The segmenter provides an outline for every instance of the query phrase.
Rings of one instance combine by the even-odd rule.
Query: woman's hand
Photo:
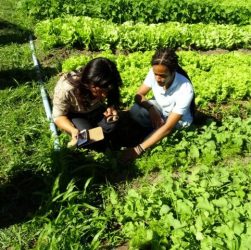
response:
[[[77,145],[77,143],[79,135],[79,130],[75,128],[73,130],[72,128],[70,135],[71,133],[71,141],[66,145],[69,147],[73,147]]]
[[[117,116],[118,114],[117,110],[113,107],[111,106],[112,107],[108,107],[106,111],[103,113],[105,117],[113,116]]]
[[[121,156],[120,154],[119,162],[124,165],[125,165],[131,162],[140,156],[145,151],[140,144],[139,145],[133,148],[128,148],[122,151]]]
[[[157,129],[163,125],[164,124],[164,120],[161,117],[161,115],[159,111],[153,106],[149,109],[149,114],[152,124],[155,129]]]
[[[68,143],[68,147],[71,147],[76,146],[79,134],[79,131],[73,124],[69,119],[67,116],[58,116],[54,121],[57,126],[57,127],[66,132],[71,136],[71,141]]]

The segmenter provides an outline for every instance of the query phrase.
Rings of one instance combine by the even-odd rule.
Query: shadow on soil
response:
[[[52,209],[54,207],[52,201],[53,198],[51,194],[53,189],[56,178],[60,176],[59,181],[59,188],[60,192],[65,192],[70,181],[74,179],[77,187],[83,191],[84,185],[89,178],[92,177],[91,191],[96,193],[95,197],[93,196],[88,199],[92,205],[99,205],[102,201],[102,197],[98,197],[98,192],[100,185],[107,183],[107,181],[114,184],[123,181],[130,179],[137,175],[132,166],[122,169],[115,166],[114,162],[110,161],[97,163],[93,158],[89,157],[83,152],[72,151],[64,148],[61,152],[56,153],[52,156],[56,161],[54,167],[55,167],[54,172],[50,174],[50,176],[41,172],[36,172],[31,170],[17,171],[12,174],[7,183],[0,185],[0,202],[1,206],[0,211],[0,228],[5,228],[18,223],[22,223],[32,219],[36,216],[48,213],[48,209]]]
[[[220,118],[217,118],[211,115],[207,114],[204,112],[200,110],[196,110],[195,112],[193,125],[194,129],[201,129],[199,128],[205,125],[209,125],[212,122],[216,122],[216,123],[219,127],[222,123]]]
[[[0,228],[7,227],[13,224],[19,223],[28,219],[31,218],[35,211],[37,211],[43,200],[43,195],[48,192],[49,192],[49,188],[48,184],[41,174],[30,171],[18,171],[10,177],[8,182],[0,186],[0,202],[1,206],[0,213]]]
[[[1,71],[0,72],[0,90],[7,88],[13,87],[17,87],[19,85],[33,80],[37,81],[37,75],[32,65],[31,69],[27,69],[17,68]],[[47,67],[42,69],[42,76],[46,76],[46,78],[49,78],[57,74],[58,72],[59,71],[55,68]]]
[[[118,151],[114,150],[106,150],[102,154],[100,151],[100,158],[97,158],[97,155],[86,149],[69,149],[64,147],[59,151],[52,151],[51,156],[52,162],[52,166],[47,166],[53,170],[49,175],[41,172],[29,170],[20,171],[14,169],[24,169],[26,166],[15,166],[9,175],[10,177],[6,183],[0,185],[0,228],[8,227],[14,224],[21,223],[31,219],[37,215],[42,215],[48,213],[48,209],[52,209],[53,205],[52,202],[53,198],[51,194],[54,186],[55,181],[59,176],[59,184],[58,188],[60,192],[65,192],[70,181],[75,180],[76,187],[83,191],[86,181],[92,177],[91,192],[88,198],[91,205],[98,206],[103,202],[101,197],[99,197],[99,191],[100,185],[104,185],[108,182],[115,185],[119,183],[127,181],[139,175],[134,163],[127,166],[122,166],[117,162]],[[124,127],[122,135],[114,134],[116,147],[118,147],[118,143],[123,143],[131,146],[127,138],[134,136],[129,127],[125,123],[122,118],[120,125]],[[34,165],[33,169],[39,168]],[[135,129],[133,133],[138,133]],[[91,195],[95,192],[95,196]]]
[[[6,45],[10,43],[16,43],[20,44],[27,43],[30,35],[32,34],[32,31],[27,29],[22,28],[22,27],[11,23],[4,20],[0,18],[0,45]]]

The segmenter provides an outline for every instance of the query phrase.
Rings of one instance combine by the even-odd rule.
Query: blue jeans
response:
[[[130,110],[131,111],[129,111],[132,118],[134,120],[143,127],[149,129],[149,130],[153,130],[155,128],[153,128],[149,113],[150,112],[141,106],[137,104],[134,104]],[[163,116],[162,115],[161,108],[157,103],[155,100],[149,100],[160,113],[161,117],[165,120]]]

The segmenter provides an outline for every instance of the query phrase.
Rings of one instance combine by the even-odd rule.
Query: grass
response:
[[[242,151],[217,161],[213,159],[209,165],[197,158],[191,158],[187,150],[183,150],[180,135],[175,135],[165,144],[157,146],[153,151],[126,168],[119,165],[111,151],[106,154],[78,150],[73,151],[63,147],[58,153],[54,151],[49,125],[44,112],[28,43],[28,37],[32,32],[32,20],[22,17],[16,10],[17,1],[3,0],[0,12],[0,51],[1,55],[0,62],[0,112],[2,117],[0,124],[0,249],[123,249],[127,249],[129,245],[134,249],[170,249],[174,247],[181,249],[210,249],[220,247],[231,250],[230,244],[234,244],[236,240],[233,235],[242,243],[234,249],[248,249],[250,241],[250,170],[251,166],[250,153],[250,139],[244,137],[251,132],[248,126],[234,138],[228,138],[239,141],[239,137],[243,140]],[[42,64],[46,87],[51,91],[61,67],[61,60],[77,52],[65,49],[46,52],[37,51]],[[238,104],[212,108],[211,112],[224,117],[231,115],[236,117],[240,110],[246,122],[251,115],[250,100]],[[204,140],[199,147],[210,153],[213,149],[207,146],[216,139],[210,132],[195,136]],[[204,205],[196,198],[201,196],[215,202],[215,213],[195,207]],[[219,203],[219,198],[225,198],[231,204],[231,209]],[[172,163],[175,154],[184,161]],[[178,223],[183,220],[189,222],[181,229]],[[62,144],[67,141],[67,136],[60,134]],[[235,219],[239,227],[233,225],[230,217]],[[203,229],[196,234],[194,225]],[[164,156],[162,146],[168,146]],[[202,231],[204,238],[200,243],[199,239]],[[193,208],[194,214],[189,213],[189,206]],[[240,148],[232,148],[233,152],[239,152]],[[204,224],[196,218],[204,218]],[[227,228],[223,225],[232,225],[232,228]],[[236,126],[242,127],[241,121]],[[220,148],[216,153],[221,154]],[[231,147],[231,140],[227,142]]]

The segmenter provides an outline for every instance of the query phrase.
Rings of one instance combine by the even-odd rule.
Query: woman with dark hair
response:
[[[194,92],[192,84],[187,74],[178,64],[178,57],[174,50],[170,48],[161,48],[156,51],[151,60],[151,67],[143,83],[139,88],[135,96],[135,104],[130,111],[131,117],[143,127],[147,130],[148,136],[140,144],[133,148],[129,148],[122,153],[122,161],[126,162],[135,159],[147,149],[154,145],[169,134],[176,128],[183,128],[188,126],[193,122],[194,104]],[[149,101],[145,96],[151,91],[153,92],[154,98]]]
[[[90,60],[80,71],[72,72],[62,76],[57,83],[55,87],[53,101],[53,109],[52,114],[54,121],[58,128],[66,132],[72,136],[69,145],[75,145],[80,135],[80,131],[87,129],[87,130],[98,126],[102,119],[112,116],[116,118],[120,102],[120,93],[119,89],[122,84],[122,81],[120,75],[114,62],[106,58],[101,57]]]

